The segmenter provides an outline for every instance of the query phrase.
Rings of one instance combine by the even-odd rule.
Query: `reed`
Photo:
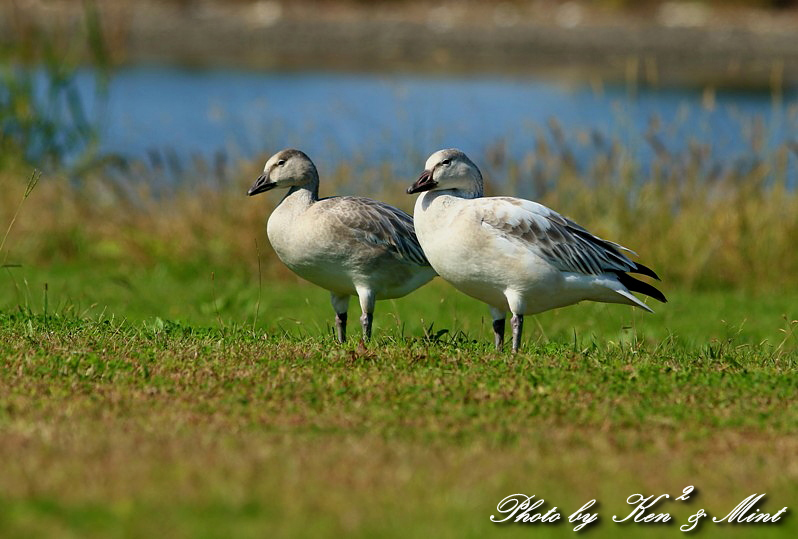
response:
[[[12,23],[7,27],[12,39],[3,43],[12,43],[0,47],[0,168],[8,168],[21,161],[47,168],[58,168],[70,159],[73,166],[87,166],[97,158],[98,130],[99,118],[90,115],[78,86],[80,67],[91,66],[94,83],[94,96],[99,104],[94,109],[100,110],[106,93],[107,77],[110,61],[104,40],[102,25],[94,1],[88,0],[83,3],[83,17],[79,28],[49,28],[44,22],[26,15],[20,10],[12,10]]]
[[[539,155],[551,177],[543,184],[524,162],[506,162],[488,168],[493,193],[528,195],[581,223],[595,233],[636,250],[646,264],[656,268],[668,286],[695,288],[722,288],[773,289],[791,284],[798,269],[798,252],[794,248],[794,238],[798,237],[798,193],[787,184],[787,175],[776,170],[779,158],[745,170],[732,170],[721,177],[706,179],[697,169],[667,162],[656,164],[646,176],[633,162],[610,169],[597,162],[585,173],[567,165],[562,155]],[[163,264],[221,268],[255,277],[259,269],[254,240],[261,244],[263,271],[271,277],[289,275],[270,250],[264,227],[266,217],[279,200],[280,193],[251,199],[246,196],[246,189],[259,172],[262,157],[232,164],[219,180],[186,180],[169,187],[160,186],[144,165],[133,166],[124,181],[114,179],[101,168],[85,174],[76,182],[65,175],[44,174],[40,186],[29,198],[7,240],[8,261],[41,265],[89,261],[97,263],[146,265]],[[409,179],[390,177],[388,165],[377,162],[353,172],[342,166],[323,179],[322,194],[352,192],[377,197],[412,212],[413,199],[403,193]],[[27,187],[22,169],[0,171],[0,187],[6,195],[0,201],[0,223],[8,223]],[[361,190],[349,178],[372,178]],[[509,179],[501,184],[499,174]]]

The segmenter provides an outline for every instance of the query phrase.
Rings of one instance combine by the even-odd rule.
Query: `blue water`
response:
[[[208,159],[222,151],[232,159],[258,157],[292,145],[304,150],[327,171],[339,162],[390,163],[395,174],[411,176],[419,171],[427,155],[442,147],[460,147],[480,162],[497,144],[505,148],[507,157],[522,159],[534,154],[536,138],[540,136],[555,150],[560,146],[548,123],[553,117],[562,128],[563,140],[579,166],[587,167],[598,153],[606,152],[613,141],[619,142],[624,154],[644,167],[655,159],[655,152],[645,138],[652,119],[658,119],[657,137],[671,155],[686,155],[690,144],[706,144],[717,167],[772,157],[773,150],[798,137],[798,93],[790,91],[776,104],[769,93],[717,91],[712,107],[706,107],[701,90],[639,90],[633,94],[625,86],[606,86],[597,90],[586,83],[565,84],[533,77],[455,76],[438,77],[396,74],[337,74],[321,72],[259,73],[219,70],[195,71],[166,68],[135,67],[116,71],[111,79],[105,104],[100,112],[91,97],[91,72],[82,73],[79,81],[93,114],[101,113],[101,150],[144,161],[152,150],[169,152],[186,162],[197,156]]]

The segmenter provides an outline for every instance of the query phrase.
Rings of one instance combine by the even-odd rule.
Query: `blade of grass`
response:
[[[18,205],[15,211],[3,237],[0,241],[0,253],[3,252],[7,239],[15,223],[24,203],[29,197],[40,180],[41,174],[39,170],[34,170],[28,180],[23,196]],[[8,251],[6,251],[2,261],[4,266],[7,261]]]

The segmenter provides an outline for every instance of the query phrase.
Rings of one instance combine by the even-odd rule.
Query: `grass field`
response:
[[[378,303],[374,341],[366,348],[354,340],[341,347],[333,341],[327,293],[299,282],[265,279],[260,292],[257,280],[165,267],[141,269],[65,265],[57,268],[8,268],[0,281],[0,460],[0,534],[4,537],[168,536],[175,537],[381,536],[398,537],[571,536],[573,525],[496,525],[489,521],[501,499],[513,493],[535,494],[568,515],[595,497],[600,520],[585,531],[591,536],[671,537],[699,507],[720,518],[750,494],[768,492],[762,511],[790,510],[780,524],[732,526],[703,522],[701,536],[792,537],[798,528],[793,511],[798,494],[798,377],[797,293],[695,292],[665,289],[671,301],[652,316],[620,306],[582,305],[547,313],[529,322],[524,352],[515,357],[490,350],[490,326],[484,307],[438,281],[401,300]],[[667,525],[615,524],[610,519],[632,511],[624,500],[633,493],[679,495],[687,484],[698,488],[690,503],[667,501],[656,508],[675,517]]]

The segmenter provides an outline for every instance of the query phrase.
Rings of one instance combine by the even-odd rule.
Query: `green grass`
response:
[[[328,293],[297,278],[263,277],[259,288],[258,277],[217,267],[160,264],[149,268],[133,265],[95,265],[85,262],[47,267],[27,267],[5,268],[0,276],[0,309],[10,312],[17,309],[44,315],[46,294],[49,314],[96,318],[100,316],[138,323],[160,318],[194,326],[221,328],[237,324],[269,335],[302,338],[332,337],[333,314]],[[798,318],[798,291],[747,292],[742,290],[701,290],[671,289],[668,282],[660,284],[670,302],[664,305],[651,301],[655,316],[622,306],[592,303],[548,312],[530,318],[524,328],[528,342],[544,343],[549,341],[573,343],[575,333],[579,346],[592,343],[671,339],[689,346],[731,342],[736,346],[766,344],[775,348],[784,341],[781,352],[798,347],[798,329],[793,321]],[[492,336],[488,311],[484,304],[459,293],[438,278],[429,285],[403,299],[378,302],[375,320],[376,336],[385,338],[418,337],[433,323],[433,332],[448,328],[444,341],[464,334],[483,345],[487,352]],[[349,335],[357,335],[359,308],[355,299],[350,304]]]
[[[541,315],[528,323],[524,353],[515,357],[490,350],[490,329],[484,307],[438,282],[401,300],[378,303],[374,342],[365,348],[354,339],[342,347],[333,342],[327,294],[317,288],[283,280],[264,280],[258,309],[258,281],[206,269],[63,266],[49,269],[9,268],[0,283],[0,462],[0,534],[5,537],[166,536],[180,537],[371,536],[403,537],[572,536],[572,525],[498,526],[487,520],[503,497],[516,492],[536,494],[568,515],[590,499],[598,498],[600,522],[589,535],[612,537],[622,532],[649,537],[671,537],[699,507],[721,517],[752,492],[769,493],[761,509],[773,512],[798,500],[798,405],[796,295],[666,290],[671,300],[652,316],[620,306],[586,304]],[[677,525],[619,527],[610,517],[630,512],[624,500],[633,493],[678,495],[687,484],[699,489],[691,503],[667,501],[657,509],[672,513]],[[789,512],[780,525],[724,526],[704,522],[701,535],[792,537],[798,522]],[[44,311],[44,282],[48,283],[46,317]]]

